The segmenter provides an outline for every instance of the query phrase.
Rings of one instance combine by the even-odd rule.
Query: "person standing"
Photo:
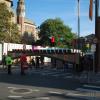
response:
[[[2,67],[5,68],[6,68],[6,55],[5,52],[2,58]]]
[[[13,61],[11,55],[8,54],[5,60],[6,60],[7,70],[8,68],[8,74],[11,75],[12,74],[11,69],[11,68]]]
[[[34,56],[31,61],[33,67],[34,66],[35,68],[35,61]]]
[[[44,57],[42,55],[40,58],[41,64],[41,68],[43,68],[44,64]]]
[[[24,69],[25,71],[25,67],[27,64],[27,58],[25,54],[26,53],[23,53],[20,58],[21,66],[21,75],[25,75]]]
[[[39,57],[36,57],[36,68],[39,68]]]

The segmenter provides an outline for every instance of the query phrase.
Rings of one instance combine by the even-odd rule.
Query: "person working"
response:
[[[9,76],[11,73],[12,75],[11,68],[13,61],[11,55],[8,54],[5,60],[6,60],[7,70],[8,68],[8,72]]]

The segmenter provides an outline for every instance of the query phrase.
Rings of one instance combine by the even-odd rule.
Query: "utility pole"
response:
[[[78,23],[77,21],[78,25],[78,38],[77,40],[78,52],[79,55],[79,48],[80,50],[79,45],[80,32],[80,0],[76,0],[78,1],[78,6],[77,4],[78,8],[77,6],[78,10]],[[78,57],[78,63],[79,65],[80,58],[80,54]]]
[[[78,0],[78,39],[80,36],[80,0]]]
[[[100,71],[100,41],[99,43],[100,39],[100,31],[99,26],[100,28],[100,23],[99,10],[99,0],[95,0],[95,36],[97,40],[96,46],[95,59],[95,68],[96,66],[95,70],[96,72]]]

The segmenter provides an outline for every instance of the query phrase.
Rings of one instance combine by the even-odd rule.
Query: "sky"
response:
[[[76,33],[78,32],[78,28],[77,25],[78,27],[77,20],[78,19],[77,12],[77,0],[25,0],[26,17],[27,18],[33,21],[36,25],[36,26],[40,26],[44,21],[50,18],[50,19],[59,18],[64,22],[64,24],[69,26],[72,30],[72,32]],[[93,13],[93,20],[91,22],[89,19],[89,0],[80,0],[80,36],[85,36],[89,34],[95,33],[95,17]],[[16,9],[17,3],[18,0],[13,0],[14,2],[14,9]],[[92,12],[94,13],[96,12]]]

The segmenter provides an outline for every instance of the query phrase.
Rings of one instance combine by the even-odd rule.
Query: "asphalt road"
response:
[[[80,82],[78,79],[73,78],[73,76],[71,73],[65,72],[62,70],[58,71],[54,70],[42,69],[34,70],[34,69],[26,71],[26,75],[22,76],[20,74],[20,70],[18,69],[13,69],[12,72],[13,72],[12,75],[8,75],[6,71],[0,71],[0,100],[100,100],[99,95],[99,87],[95,87],[91,86],[81,83]]]

